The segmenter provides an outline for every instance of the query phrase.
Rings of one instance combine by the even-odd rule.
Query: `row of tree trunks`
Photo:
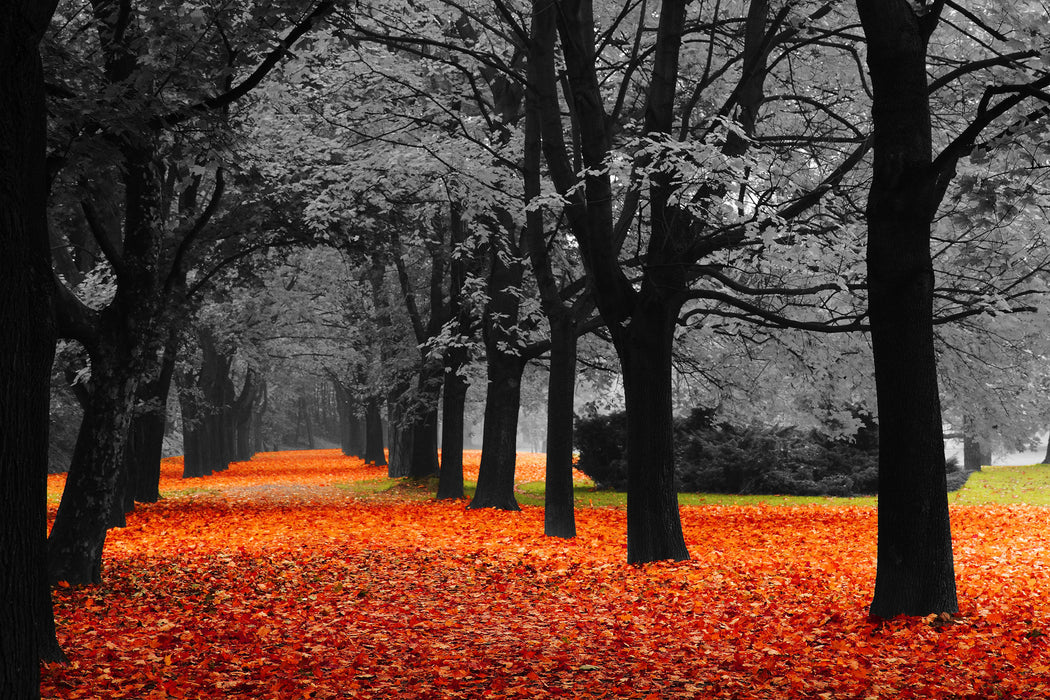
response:
[[[367,463],[379,466],[385,466],[387,462],[383,444],[383,427],[381,409],[381,400],[375,396],[369,396],[362,401],[355,399],[353,394],[346,384],[333,374],[330,378],[334,387],[339,417],[339,437],[341,449],[344,455],[359,457]]]
[[[136,352],[126,335],[119,330],[110,332],[112,343],[101,341],[93,348],[89,394],[65,486],[49,539],[49,566],[51,583],[61,580],[80,584],[101,583],[101,555],[107,530],[113,524],[115,510],[121,510],[118,506],[117,487],[124,469],[125,449],[131,423],[135,398],[143,372],[134,358],[144,356],[146,351]],[[120,326],[125,319],[109,313],[108,322]]]
[[[256,372],[249,367],[246,371],[240,392],[235,394],[231,371],[233,363],[233,355],[220,350],[209,333],[203,332],[198,336],[201,353],[201,365],[194,380],[194,373],[188,372],[181,376],[179,395],[183,421],[184,463],[183,478],[200,478],[227,469],[232,462],[250,460],[256,450],[252,440],[253,430],[252,421],[257,415],[255,407],[262,393],[262,387]]]
[[[46,575],[46,489],[50,371],[55,348],[56,332],[52,303],[55,295],[49,250],[46,213],[47,181],[45,167],[47,117],[44,98],[44,84],[38,46],[57,3],[14,1],[0,4],[0,140],[0,299],[0,319],[4,332],[0,347],[0,578],[0,697],[16,700],[39,699],[39,659],[59,660],[62,656],[55,637],[51,598]]]
[[[365,445],[363,458],[365,462],[377,466],[386,466],[387,460],[384,445],[384,433],[380,401],[379,397],[371,396],[366,399],[364,420],[365,432]]]
[[[62,292],[57,310],[61,335],[81,341],[91,358],[90,392],[67,480],[49,542],[49,568],[51,581],[64,580],[76,584],[101,582],[101,552],[109,525],[122,520],[121,494],[115,490],[123,477],[127,442],[139,387],[159,373],[161,353],[167,338],[169,290],[158,273],[162,234],[161,209],[162,195],[158,167],[158,135],[156,130],[143,123],[128,125],[112,138],[120,153],[123,194],[122,206],[106,207],[120,212],[120,216],[101,217],[92,192],[86,193],[82,205],[91,231],[116,273],[117,285],[113,301],[98,313],[85,307],[70,293]],[[94,0],[93,5],[107,80],[114,85],[124,85],[137,68],[137,57],[132,47],[139,38],[135,29],[123,30],[121,15],[104,0]]]

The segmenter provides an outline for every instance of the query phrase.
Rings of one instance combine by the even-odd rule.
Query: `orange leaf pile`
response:
[[[933,698],[1050,698],[1050,568],[1050,526],[1043,509],[1031,507],[956,507],[952,513],[962,612],[953,625],[934,618],[869,623],[865,611],[874,577],[875,511],[869,508],[702,506],[681,509],[692,561],[633,567],[625,564],[625,513],[611,508],[579,510],[575,541],[544,538],[542,509],[526,507],[519,513],[465,509],[465,503],[354,497],[331,486],[386,473],[331,451],[269,454],[193,484],[216,492],[174,497],[140,509],[106,541],[104,586],[55,589],[60,640],[73,662],[45,667],[42,691],[46,698],[461,698],[492,697]],[[182,468],[174,460],[166,465],[166,479]]]

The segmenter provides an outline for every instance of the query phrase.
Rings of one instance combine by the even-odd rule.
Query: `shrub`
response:
[[[739,426],[715,422],[711,409],[696,409],[687,416],[675,421],[676,467],[676,488],[681,492],[703,492],[745,494],[772,494],[818,496],[872,495],[878,492],[878,427],[868,418],[853,442],[833,439],[814,431],[802,431],[793,427]],[[594,480],[599,488],[626,489],[626,415],[619,413],[576,419],[575,445],[580,454],[578,468]],[[961,487],[950,461],[945,465],[952,489]]]
[[[625,491],[627,485],[626,452],[626,412],[618,412],[613,414],[597,415],[586,419],[576,418],[574,430],[574,442],[579,452],[577,468],[591,478],[599,488]]]

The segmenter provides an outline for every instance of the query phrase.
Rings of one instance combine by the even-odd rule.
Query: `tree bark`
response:
[[[385,466],[387,462],[384,446],[382,416],[379,397],[371,396],[366,400],[365,411],[365,435],[364,462],[378,466]]]
[[[516,463],[516,445],[518,416],[520,404],[520,384],[526,362],[519,357],[504,353],[496,353],[488,358],[488,383],[486,395],[482,444],[482,453],[477,487],[468,508],[492,508],[515,511],[520,509],[514,494],[514,479]]]
[[[438,404],[440,395],[443,366],[440,361],[425,360],[419,370],[412,428],[412,451],[409,476],[414,479],[423,479],[438,474],[439,466],[437,450],[438,434]]]
[[[72,459],[66,484],[48,542],[50,582],[66,581],[72,584],[101,584],[101,554],[117,496],[116,487],[123,467],[126,444],[140,371],[135,365],[131,345],[120,332],[113,332],[118,343],[102,342],[92,353],[92,386]],[[110,320],[118,325],[123,319]]]
[[[342,453],[346,456],[358,456],[354,445],[353,430],[353,414],[349,396],[347,390],[336,376],[330,376],[335,392],[337,409],[339,416],[339,440]]]
[[[628,563],[641,563],[665,559],[684,560],[689,558],[681,527],[675,484],[671,387],[671,348],[678,307],[650,297],[646,306],[634,314],[626,331],[616,342],[622,365],[627,410],[628,514]]]
[[[465,403],[468,386],[466,379],[459,373],[461,358],[467,352],[460,348],[452,348],[447,354],[447,367],[442,398],[442,417],[441,458],[438,487],[436,496],[437,500],[452,499],[464,498],[463,454],[464,444],[464,417]]]
[[[464,444],[464,414],[468,384],[462,372],[470,357],[465,342],[471,323],[470,309],[463,302],[463,289],[467,274],[467,256],[461,247],[468,237],[459,203],[454,200],[450,202],[449,271],[448,315],[454,324],[457,340],[446,351],[444,357],[444,378],[441,413],[442,418],[441,457],[437,500],[464,498],[463,454]]]
[[[197,383],[194,379],[192,373],[180,373],[178,385],[179,399],[183,432],[183,445],[184,463],[183,478],[199,478],[204,476],[204,464],[203,417]]]
[[[545,506],[544,528],[547,536],[573,538],[576,534],[574,511],[573,458],[573,435],[576,357],[576,325],[571,317],[551,318],[551,342],[548,387],[546,445]]]
[[[177,334],[172,332],[165,347],[158,376],[146,384],[140,392],[140,399],[148,403],[151,409],[135,415],[132,421],[125,461],[130,480],[129,494],[134,501],[145,503],[154,503],[160,500],[159,489],[160,470],[167,419],[167,404],[176,362],[177,348]]]
[[[519,322],[520,302],[517,290],[521,288],[526,264],[516,256],[509,231],[510,226],[505,225],[502,240],[496,235],[491,236],[489,252],[490,267],[488,283],[488,299],[483,320],[483,337],[486,353],[488,383],[487,387],[482,442],[482,451],[477,487],[469,508],[489,507],[508,510],[519,510],[514,491],[518,415],[520,407],[520,386],[526,360],[521,354]]]
[[[965,416],[963,423],[963,467],[965,471],[970,472],[981,471],[983,465],[990,464],[990,442],[987,437],[980,435],[977,429],[977,421],[970,416]]]
[[[56,4],[15,1],[0,5],[0,153],[0,299],[0,323],[5,330],[0,346],[0,653],[0,697],[22,700],[39,698],[39,659],[63,660],[55,635],[51,598],[46,576],[46,489],[50,374],[56,336],[53,302],[55,295],[46,220],[46,114],[43,78],[38,46]]]
[[[388,473],[389,478],[407,477],[410,473],[410,459],[412,451],[412,433],[405,414],[406,412],[404,394],[407,390],[408,384],[402,381],[388,394],[388,417],[387,421],[390,435],[389,442]]]
[[[549,255],[542,210],[534,206],[526,206],[526,239],[533,271],[540,292],[541,306],[550,326],[550,363],[548,383],[546,441],[545,502],[544,528],[546,535],[567,538],[575,537],[574,494],[572,479],[572,455],[576,353],[576,319],[573,310],[562,300]],[[525,97],[524,188],[527,203],[532,204],[541,195],[542,115],[543,105],[557,101],[554,92],[556,17],[556,8],[553,4],[534,1],[529,49],[528,84]]]
[[[877,393],[879,432],[879,489],[877,574],[870,614],[883,619],[902,614],[954,613],[958,610],[946,489],[945,463],[932,319],[934,281],[930,249],[931,220],[938,202],[932,170],[932,134],[925,60],[928,35],[922,21],[906,0],[857,0],[868,46],[868,65],[873,87],[874,167],[867,208],[868,234],[867,254],[869,311]]]
[[[231,412],[233,420],[233,428],[235,436],[235,449],[233,457],[235,461],[249,461],[253,455],[251,440],[251,424],[253,416],[253,409],[258,391],[258,383],[255,371],[249,367],[246,372],[244,382],[240,392],[234,400],[231,407]]]

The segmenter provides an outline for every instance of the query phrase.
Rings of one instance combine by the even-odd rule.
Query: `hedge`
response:
[[[687,417],[674,420],[677,491],[737,494],[772,494],[814,496],[872,495],[877,493],[878,476],[877,428],[869,418],[851,441],[833,439],[814,431],[805,431],[791,427],[741,426],[715,422],[712,410],[695,408]],[[627,482],[626,455],[626,413],[619,412],[576,419],[575,445],[579,455],[578,469],[593,479],[599,488],[625,491]],[[946,463],[950,491],[961,487],[968,475],[958,470],[957,462],[953,459]]]

